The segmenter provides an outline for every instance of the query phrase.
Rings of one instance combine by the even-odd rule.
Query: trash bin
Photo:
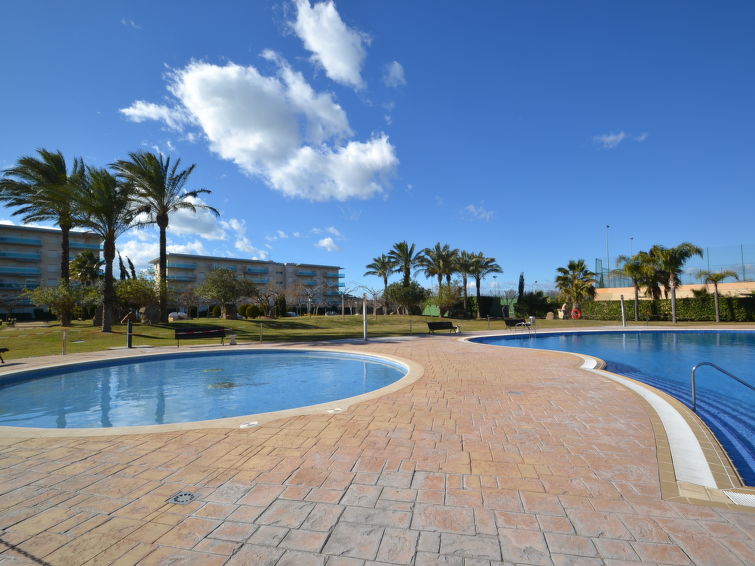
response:
[[[534,316],[529,316],[530,326],[534,326],[535,325],[536,317]]]
[[[233,334],[229,335],[229,345],[235,345],[237,344],[236,339],[237,335]]]

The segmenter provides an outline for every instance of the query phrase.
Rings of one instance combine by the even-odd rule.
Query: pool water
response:
[[[606,361],[606,370],[624,375],[651,385],[673,396],[691,407],[690,373],[693,366],[704,361],[712,362],[755,387],[755,332],[725,331],[628,331],[527,335],[479,338],[473,341],[489,344],[575,352],[594,356]],[[712,368],[704,366],[696,371],[697,413],[714,432],[747,485],[755,486],[755,392],[729,378]]]
[[[15,374],[14,381],[0,386],[0,426],[54,428],[106,427],[167,424],[225,418],[286,409],[322,403],[359,395],[385,386],[403,377],[407,371],[404,366],[375,357],[307,351],[256,350],[245,352],[218,352],[146,357]]]

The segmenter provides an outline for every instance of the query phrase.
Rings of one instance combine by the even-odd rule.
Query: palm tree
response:
[[[673,324],[677,322],[676,311],[676,288],[680,283],[679,278],[682,272],[682,268],[688,259],[695,255],[703,258],[703,253],[702,249],[688,242],[684,242],[675,247],[669,248],[659,245],[652,246],[648,254],[655,259],[658,269],[666,274],[668,278],[668,287],[671,292],[672,320]]]
[[[462,275],[463,285],[463,301],[464,311],[467,312],[468,294],[467,288],[468,282],[468,277],[473,274],[474,266],[474,254],[462,249],[459,253],[456,259],[455,266],[455,270]]]
[[[584,259],[570,260],[566,267],[561,267],[557,268],[558,275],[555,280],[556,286],[561,292],[567,302],[572,302],[572,310],[580,308],[580,304],[587,298],[594,296],[596,279],[595,274],[587,268]]]
[[[71,203],[69,196],[81,177],[84,167],[80,159],[75,157],[70,174],[64,157],[60,151],[52,152],[43,148],[36,150],[40,157],[24,156],[18,159],[15,166],[3,171],[3,177],[0,181],[0,202],[5,202],[9,206],[18,208],[11,214],[22,216],[23,222],[54,221],[61,230],[61,249],[60,280],[66,287],[70,281],[69,257],[70,253],[69,234],[74,225]],[[66,309],[62,309],[60,313],[61,326],[69,326],[71,321],[71,313]]]
[[[171,158],[147,152],[134,152],[129,154],[130,161],[120,160],[112,165],[120,178],[133,185],[137,199],[143,204],[149,216],[148,225],[153,223],[158,226],[160,234],[159,253],[159,302],[162,322],[167,322],[167,270],[166,262],[167,250],[166,231],[169,224],[169,214],[179,210],[190,210],[195,213],[198,208],[208,210],[218,216],[218,211],[213,207],[192,201],[201,194],[212,192],[207,189],[184,190],[189,178],[195,167],[194,163],[184,170],[179,170],[180,158],[171,165]]]
[[[419,254],[415,254],[415,243],[410,244],[406,241],[395,243],[393,247],[388,253],[388,258],[393,265],[393,271],[399,273],[403,273],[402,287],[410,287],[412,269],[417,266],[418,258]]]
[[[423,272],[428,278],[437,276],[439,288],[442,284],[444,276],[446,281],[450,287],[451,276],[455,269],[455,260],[458,253],[457,249],[452,250],[448,244],[441,245],[437,242],[433,248],[427,248],[423,249],[417,260],[418,265],[423,269]]]
[[[103,250],[105,270],[102,304],[102,332],[112,332],[112,313],[115,302],[113,271],[113,263],[116,253],[116,239],[132,227],[135,217],[145,210],[137,206],[133,186],[125,182],[120,182],[108,170],[87,167],[86,173],[78,191],[73,194],[73,200],[75,204],[77,224],[93,231],[103,238]]]
[[[726,270],[718,272],[714,272],[706,270],[699,270],[696,275],[707,283],[712,283],[714,287],[715,322],[720,323],[719,299],[718,284],[727,278],[732,277],[738,280],[738,276],[736,272],[730,270]]]
[[[634,320],[639,322],[639,292],[641,284],[646,278],[649,272],[648,266],[643,263],[639,253],[632,256],[620,255],[616,258],[617,268],[614,273],[618,276],[629,278],[632,282],[634,290]]]
[[[366,265],[367,270],[364,274],[365,277],[371,275],[383,278],[384,284],[384,291],[388,284],[388,276],[393,272],[394,266],[393,262],[384,254],[381,255],[373,259],[372,263]]]
[[[475,280],[477,304],[477,319],[481,318],[480,304],[481,290],[481,280],[488,275],[496,273],[503,273],[502,268],[495,262],[495,258],[487,257],[481,252],[472,255],[473,261],[471,273]]]
[[[70,274],[73,279],[79,281],[85,286],[91,286],[100,277],[100,270],[104,262],[90,250],[85,250],[77,255],[74,259],[70,261]]]

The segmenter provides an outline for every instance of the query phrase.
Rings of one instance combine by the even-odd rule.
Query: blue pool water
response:
[[[56,428],[105,427],[162,424],[216,419],[306,406],[350,397],[381,388],[403,377],[407,371],[404,366],[374,357],[306,351],[257,350],[244,352],[219,352],[149,357],[67,367],[15,375],[13,383],[4,382],[0,388],[0,426]]]
[[[481,338],[473,341],[489,344],[575,352],[595,356],[607,362],[606,369],[649,384],[675,397],[691,407],[690,371],[693,366],[703,361],[715,363],[741,379],[755,386],[755,332],[727,331],[628,331],[624,332],[603,332],[527,335]],[[726,450],[747,485],[755,486],[755,392],[739,384],[710,367],[703,367],[697,370],[697,413],[713,431]]]

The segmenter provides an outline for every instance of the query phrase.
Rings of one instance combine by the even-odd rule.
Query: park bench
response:
[[[461,332],[461,325],[456,325],[449,321],[441,321],[439,322],[427,322],[428,328],[431,334],[438,330],[449,330],[449,332],[454,333],[454,332],[460,334]]]
[[[3,357],[2,358],[2,353],[8,352],[9,350],[8,348],[2,347],[4,348],[0,348],[0,362],[4,364],[5,363]]]
[[[208,329],[175,330],[175,338],[177,342],[177,347],[180,347],[180,340],[208,338],[221,338],[221,344],[224,345],[224,339],[226,335],[226,330],[223,328],[206,328]]]

